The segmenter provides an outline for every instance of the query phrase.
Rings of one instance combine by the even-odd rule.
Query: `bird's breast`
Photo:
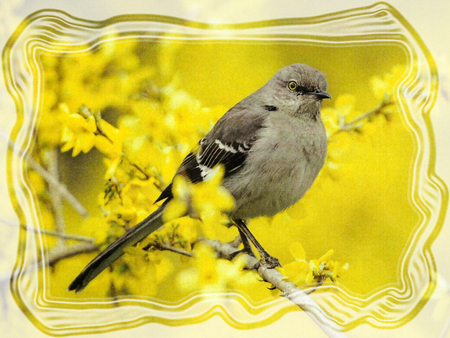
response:
[[[243,169],[236,178],[240,185],[228,184],[238,203],[235,215],[240,218],[250,218],[263,215],[272,216],[294,204],[303,197],[314,181],[323,165],[326,154],[326,136],[324,127],[320,119],[313,121],[302,121],[287,118],[278,125],[268,125],[261,130],[257,141],[253,146]],[[274,122],[268,121],[270,123],[280,123],[279,119]]]

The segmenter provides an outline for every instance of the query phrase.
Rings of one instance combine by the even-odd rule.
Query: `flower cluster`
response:
[[[336,261],[331,260],[330,257],[334,252],[333,250],[329,250],[328,252],[318,259],[313,259],[307,262],[305,251],[299,242],[293,242],[290,247],[290,251],[295,260],[293,262],[286,264],[278,270],[295,284],[300,285],[318,283],[324,282],[327,278],[336,283],[338,277],[345,271],[348,270],[349,264],[347,263],[343,265]]]
[[[399,81],[402,77],[404,72],[404,66],[399,65],[392,68],[391,72],[384,75],[383,77],[377,76],[372,77],[370,83],[373,95],[377,99],[378,105],[376,108],[364,113],[358,110],[356,96],[349,94],[343,94],[337,97],[334,103],[334,107],[327,107],[322,109],[322,115],[329,142],[326,163],[322,175],[327,175],[336,180],[339,176],[340,161],[343,157],[343,153],[358,141],[366,142],[370,135],[377,132],[375,120],[382,116],[385,121],[389,121],[393,113],[397,111],[397,96],[394,95]]]
[[[200,243],[195,247],[195,255],[191,267],[181,272],[177,277],[176,281],[179,288],[188,292],[198,289],[200,287],[202,292],[208,293],[213,292],[225,292],[231,289],[237,289],[257,287],[258,279],[255,271],[244,270],[245,264],[245,259],[242,255],[231,261],[217,258],[215,253],[210,246]]]
[[[194,217],[201,219],[205,227],[212,230],[218,224],[228,224],[230,220],[222,213],[233,210],[234,206],[234,199],[226,189],[221,186],[224,171],[222,167],[217,166],[208,178],[209,179],[194,185],[181,176],[175,176],[173,184],[173,192],[174,198],[169,203],[164,215],[164,219],[168,221],[173,219],[188,214]]]

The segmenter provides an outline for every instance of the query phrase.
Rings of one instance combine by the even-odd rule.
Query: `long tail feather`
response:
[[[134,227],[110,245],[90,262],[74,280],[68,287],[68,291],[75,290],[76,293],[81,292],[88,284],[91,281],[106,268],[124,254],[124,248],[136,244],[144,239],[153,232],[163,225],[162,217],[166,204],[165,202],[159,208],[140,223]]]

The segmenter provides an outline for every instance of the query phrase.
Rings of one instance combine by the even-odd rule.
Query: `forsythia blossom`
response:
[[[184,215],[187,213],[200,218],[205,226],[205,232],[208,232],[208,229],[212,230],[218,224],[229,223],[227,216],[222,212],[231,211],[234,206],[234,200],[230,193],[225,188],[221,186],[224,172],[223,167],[217,167],[208,180],[195,184],[188,182],[181,176],[175,176],[173,184],[173,192],[174,198],[170,201],[164,214],[164,220],[167,221]]]
[[[232,261],[225,260],[217,258],[211,247],[201,243],[195,246],[195,255],[192,267],[181,272],[177,277],[177,283],[180,288],[189,291],[194,290],[200,287],[205,292],[217,291],[222,292],[228,289],[237,287],[242,283],[249,285],[254,285],[257,281],[254,271],[244,271],[245,262],[242,258],[238,257]]]
[[[85,154],[90,151],[94,145],[96,137],[94,133],[97,129],[94,116],[83,116],[77,113],[70,113],[67,104],[60,104],[61,121],[64,125],[61,142],[66,144],[60,150],[64,152],[73,148],[72,156],[77,156],[82,150]]]
[[[339,262],[329,259],[334,251],[330,250],[320,258],[307,261],[305,251],[299,242],[293,242],[290,247],[290,253],[294,256],[295,261],[284,265],[283,267],[279,269],[281,273],[291,280],[295,284],[301,285],[304,284],[311,284],[315,280],[318,282],[322,282],[328,278],[333,282],[336,282],[341,273],[347,270],[349,265],[347,263],[341,266]]]

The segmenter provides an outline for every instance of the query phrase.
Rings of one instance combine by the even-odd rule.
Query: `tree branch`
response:
[[[42,229],[38,229],[30,228],[24,225],[21,225],[21,229],[22,228],[28,231],[32,231],[36,233],[42,233],[42,234],[51,236],[56,237],[67,240],[73,240],[83,242],[91,243],[95,243],[95,239],[93,238],[88,237],[80,235],[70,234],[54,231]]]
[[[304,311],[330,338],[343,338],[347,336],[338,329],[333,321],[308,294],[291,282],[286,280],[286,277],[275,269],[270,269],[260,265],[257,271],[263,280],[271,284],[282,292],[282,296],[288,299]],[[201,238],[198,240],[205,242],[217,252],[218,257],[230,260],[236,252],[236,247],[231,243],[223,243],[218,240],[213,240],[205,238]],[[243,254],[246,255],[246,269],[253,269],[259,263],[258,259],[247,254]]]
[[[358,116],[352,120],[348,122],[345,122],[345,119],[341,120],[339,124],[339,129],[334,132],[331,136],[343,131],[349,131],[357,129],[359,127],[359,123],[365,119],[370,118],[382,112],[383,109],[394,104],[394,102],[389,100],[390,101],[383,101],[378,107],[374,109],[364,113]]]
[[[295,304],[307,314],[330,338],[344,338],[347,336],[338,329],[333,321],[307,293],[289,281],[279,272],[275,269],[269,269],[264,266],[259,266],[257,270],[262,279],[275,287],[282,292],[281,296],[285,297]],[[57,246],[50,251],[45,260],[40,263],[37,267],[51,266],[64,259],[69,258],[74,256],[99,250],[100,246],[96,244],[90,239],[80,236],[62,234],[55,232],[30,229],[23,226],[25,229],[56,236],[64,236],[68,239],[75,239],[85,242],[76,245],[66,246]],[[198,239],[210,246],[216,253],[219,258],[230,260],[235,256],[239,239],[229,243],[223,243],[216,239],[200,238]],[[167,244],[158,244],[155,248],[171,251],[185,256],[192,257],[192,253],[185,250],[173,247]],[[258,266],[259,260],[256,258],[245,253],[241,253],[246,257],[246,264],[245,268],[250,270]]]
[[[79,244],[67,246],[62,246],[56,247],[49,252],[44,263],[49,266],[51,266],[64,259],[72,257],[81,254],[88,253],[100,250],[100,246],[92,242],[85,242]]]
[[[57,233],[63,234],[65,231],[64,206],[60,189],[58,189],[60,178],[59,167],[58,154],[55,149],[46,150],[47,154],[46,158],[48,163],[47,165],[50,175],[55,178],[58,184],[50,183],[49,186],[49,194],[51,198],[51,202],[54,216],[55,224],[55,229]],[[58,241],[59,245],[64,245],[65,237],[58,237]]]
[[[95,242],[95,239],[93,238],[80,235],[71,234],[63,233],[55,231],[48,230],[28,227],[27,225],[21,224],[17,222],[0,217],[0,222],[13,226],[19,226],[23,229],[27,231],[31,231],[35,233],[40,233],[46,235],[57,237],[68,240],[72,240],[84,242],[93,243]]]
[[[49,183],[49,185],[54,186],[59,192],[66,200],[81,216],[85,217],[89,217],[89,213],[73,194],[72,195],[65,185],[60,182],[51,174],[45,169],[36,161],[30,156],[26,156],[25,152],[20,149],[16,147],[14,143],[3,130],[0,129],[0,137],[5,141],[9,148],[20,156],[25,159],[30,168],[37,172],[43,179]]]

